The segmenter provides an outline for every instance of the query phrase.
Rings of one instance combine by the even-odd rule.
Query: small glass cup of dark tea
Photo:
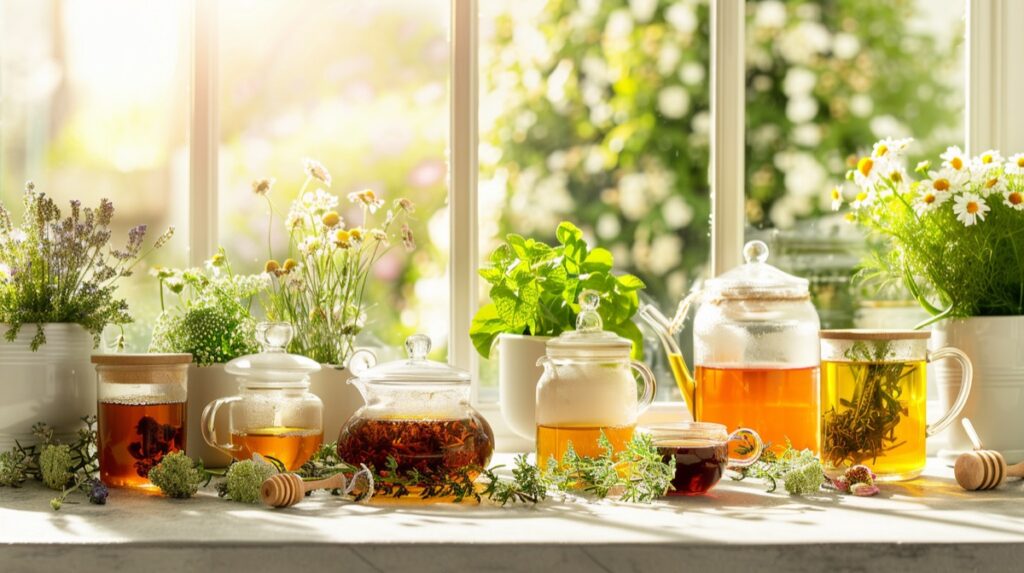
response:
[[[705,422],[686,422],[651,426],[641,429],[648,433],[666,462],[670,459],[675,458],[675,476],[671,482],[673,489],[668,492],[668,496],[691,496],[705,494],[718,483],[727,467],[744,467],[754,464],[759,458],[764,446],[758,433],[748,428],[740,428],[730,434],[725,425]],[[739,441],[743,444],[739,448],[742,458],[730,457],[730,443]]]

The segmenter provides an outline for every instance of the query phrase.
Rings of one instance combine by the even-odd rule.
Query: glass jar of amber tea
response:
[[[101,480],[109,486],[151,488],[148,478],[149,471],[170,452],[186,450],[186,401],[188,365],[193,360],[190,354],[97,354],[92,356],[92,361],[96,366],[98,381],[98,449]]]
[[[237,378],[239,385],[238,395],[217,399],[206,406],[202,415],[201,427],[205,441],[211,446],[227,453],[237,460],[249,459],[256,454],[279,461],[288,470],[298,469],[318,450],[323,441],[323,405],[321,399],[310,392],[309,374],[321,370],[318,362],[303,356],[288,354],[285,349],[294,335],[291,323],[263,322],[257,325],[256,338],[264,350],[260,353],[232,359],[225,367],[225,371]],[[216,419],[220,412],[227,416],[229,436],[218,436]]]
[[[494,436],[490,425],[470,404],[471,376],[466,372],[426,358],[432,345],[426,335],[413,335],[405,341],[408,359],[390,362],[355,373],[357,377],[349,380],[362,394],[366,404],[353,414],[339,432],[337,451],[341,459],[353,465],[365,464],[377,471],[387,471],[390,457],[395,465],[394,470],[404,476],[414,471],[430,479],[452,477],[468,474],[472,480],[490,460],[494,447]],[[412,486],[398,501],[420,501],[422,488]],[[445,498],[430,497],[427,501],[449,501]]]
[[[950,347],[929,351],[930,332],[909,330],[827,330],[821,332],[822,374],[822,457],[827,474],[835,476],[851,465],[866,464],[883,482],[910,479],[920,474],[925,465],[927,437],[942,431],[958,416],[967,402],[972,382],[972,366],[968,357],[960,350]],[[959,393],[951,408],[932,425],[926,423],[926,366],[929,361],[951,357],[960,363],[962,375]]]

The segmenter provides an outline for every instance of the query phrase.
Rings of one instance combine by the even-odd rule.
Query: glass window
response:
[[[706,269],[709,256],[709,11],[707,1],[677,0],[615,0],[609,1],[505,0],[480,3],[480,147],[479,212],[481,265],[507,232],[514,232],[552,243],[559,220],[577,223],[592,244],[612,251],[618,271],[636,273],[647,285],[644,297],[671,313],[684,292]],[[647,357],[661,372],[658,380],[672,380],[660,346],[651,334]],[[496,385],[495,365],[482,365],[484,396]],[[658,398],[679,399],[678,391],[670,384],[662,384]],[[481,280],[481,303],[486,302],[488,285]],[[680,341],[690,340],[689,333],[681,333]]]
[[[275,206],[270,241],[278,259],[289,249],[284,218],[306,180],[302,161],[308,157],[323,163],[332,176],[330,188],[314,182],[339,198],[341,215],[349,226],[361,225],[359,210],[346,199],[348,193],[372,188],[390,206],[397,197],[409,197],[417,206],[410,222],[417,246],[410,254],[399,245],[376,264],[367,292],[369,329],[363,331],[359,343],[400,348],[406,335],[422,331],[433,338],[436,358],[445,358],[449,319],[447,266],[448,256],[447,175],[450,6],[448,0],[389,0],[373,2],[267,1],[225,0],[220,3],[219,23],[220,65],[220,198],[220,241],[244,272],[261,271],[268,256],[268,204],[252,194],[252,180],[271,177],[277,179],[269,196]]]
[[[948,145],[963,145],[964,74],[963,49],[965,3],[961,0],[864,2],[840,0],[747,1],[746,209],[749,237],[768,239],[777,265],[811,280],[813,298],[826,329],[859,326],[911,326],[923,317],[906,295],[898,290],[883,292],[850,281],[867,246],[859,230],[831,213],[829,191],[834,185],[845,186],[844,174],[879,138],[915,137],[910,165],[925,157],[935,157]]]
[[[148,2],[113,0],[97,11],[95,3],[69,0],[43,3],[31,0],[6,0],[0,4],[0,197],[11,210],[19,211],[25,180],[33,179],[38,189],[58,199],[63,206],[73,198],[94,206],[104,196],[115,204],[113,245],[126,241],[130,226],[148,224],[150,244],[170,224],[178,230],[171,243],[142,262],[131,279],[121,284],[121,295],[127,298],[136,322],[125,329],[130,350],[145,351],[159,306],[157,283],[145,272],[150,264],[182,266],[187,262],[188,230],[188,134],[190,80],[189,13],[187,3]]]

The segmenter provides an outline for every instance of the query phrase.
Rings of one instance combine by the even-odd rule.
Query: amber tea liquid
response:
[[[727,442],[716,442],[708,440],[681,440],[677,441],[657,443],[657,447],[665,462],[675,459],[675,475],[671,482],[673,489],[667,493],[671,496],[684,496],[699,495],[707,492],[719,482],[728,463],[729,457],[729,447]]]
[[[823,361],[822,408],[823,445],[822,456],[828,473],[839,473],[843,468],[858,464],[868,465],[878,476],[880,480],[890,481],[914,478],[924,469],[926,454],[926,363],[922,360],[894,362]],[[887,372],[897,383],[892,393],[899,405],[892,430],[881,435],[881,446],[873,448],[863,439],[853,440],[862,447],[851,447],[851,441],[830,434],[864,425],[851,423],[851,418],[865,418],[874,410],[881,408],[880,404],[859,400],[866,382],[883,380]]]
[[[292,427],[267,427],[231,432],[231,444],[239,450],[232,455],[239,460],[250,459],[257,453],[265,457],[272,457],[282,462],[289,471],[299,469],[319,448],[323,441],[323,431]]]
[[[98,443],[101,480],[109,486],[126,487],[153,487],[147,477],[150,469],[160,462],[165,454],[175,451],[183,451],[186,443],[186,410],[184,402],[147,404],[138,404],[122,401],[118,402],[100,402],[98,409]]]
[[[696,387],[696,417],[698,421],[725,424],[730,431],[740,427],[751,428],[758,432],[766,444],[770,443],[773,450],[778,453],[784,449],[788,439],[795,449],[809,449],[816,454],[820,452],[819,371],[817,367],[788,369],[780,368],[722,368],[698,366],[695,373]]]
[[[601,432],[607,437],[616,452],[623,451],[633,436],[635,425],[619,426],[555,426],[537,425],[537,460],[539,467],[546,468],[549,459],[553,457],[557,460],[561,460],[570,442],[578,455],[589,457],[598,457],[605,453],[598,444]]]

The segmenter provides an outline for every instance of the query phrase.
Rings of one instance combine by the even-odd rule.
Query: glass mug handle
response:
[[[655,397],[657,387],[655,377],[652,371],[644,363],[634,360],[630,360],[630,367],[639,373],[644,382],[644,391],[642,395],[639,399],[637,414],[641,413],[648,409]]]
[[[967,355],[959,349],[954,347],[944,347],[926,354],[926,362],[930,363],[936,360],[951,358],[959,362],[962,370],[961,387],[956,399],[947,412],[936,422],[926,427],[926,436],[932,436],[946,429],[962,411],[967,402],[973,381],[973,364]]]
[[[730,456],[728,462],[730,467],[747,467],[757,462],[763,452],[764,446],[763,441],[757,432],[751,429],[740,427],[729,435],[727,442],[732,442],[741,439],[745,435],[751,436],[754,442],[754,451],[744,459],[736,458]]]
[[[237,396],[217,399],[207,405],[202,412],[200,428],[205,442],[212,447],[225,452],[231,454],[239,450],[239,448],[230,443],[219,443],[215,429],[216,415],[220,408],[225,405],[234,402],[238,401],[242,398]]]

